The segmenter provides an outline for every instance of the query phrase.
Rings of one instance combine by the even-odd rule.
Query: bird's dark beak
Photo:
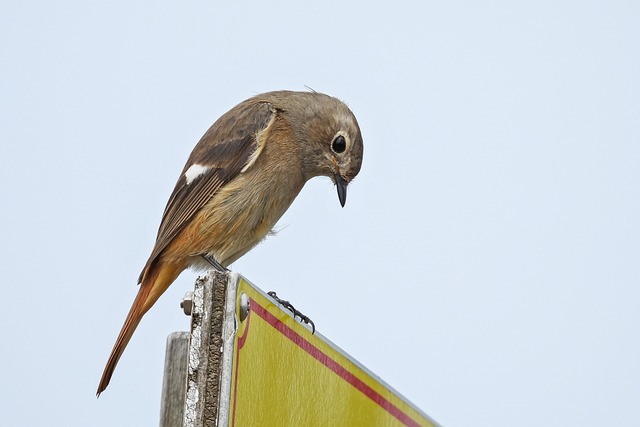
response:
[[[342,207],[344,207],[345,203],[346,203],[347,189],[348,182],[338,173],[335,174],[335,179],[337,190],[339,200]]]

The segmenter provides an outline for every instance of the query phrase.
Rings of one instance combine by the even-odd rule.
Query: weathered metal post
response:
[[[184,419],[184,427],[208,427],[227,425],[230,389],[230,374],[235,333],[235,294],[238,275],[234,273],[223,273],[212,270],[208,275],[197,280],[193,296],[192,319],[188,360],[186,397]]]
[[[166,351],[162,392],[160,423],[160,427],[182,427],[183,423],[186,386],[189,336],[189,332],[174,332],[168,336]]]

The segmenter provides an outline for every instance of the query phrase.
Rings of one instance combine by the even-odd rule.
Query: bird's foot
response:
[[[221,265],[214,257],[208,254],[203,254],[202,257],[218,271],[224,273],[228,272],[229,270]]]
[[[312,334],[316,333],[315,332],[315,325],[313,321],[309,317],[305,315],[294,307],[290,302],[279,298],[275,291],[269,291],[267,294],[277,301],[280,304],[293,313],[294,318],[297,317],[303,322],[311,326],[312,328]]]

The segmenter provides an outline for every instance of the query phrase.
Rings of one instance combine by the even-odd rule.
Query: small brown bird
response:
[[[258,95],[239,104],[219,118],[203,136],[192,152],[169,199],[162,218],[154,248],[138,280],[140,288],[112,351],[99,384],[97,395],[106,389],[119,359],[143,316],[186,267],[206,268],[212,264],[220,268],[228,266],[263,240],[309,179],[318,176],[329,176],[336,186],[341,206],[345,205],[347,185],[360,171],[363,153],[363,141],[356,118],[347,106],[336,98],[314,92],[277,91]]]

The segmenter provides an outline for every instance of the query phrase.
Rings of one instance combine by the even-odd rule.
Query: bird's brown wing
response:
[[[194,149],[185,166],[165,209],[154,248],[139,278],[139,284],[145,272],[174,238],[190,221],[199,210],[227,183],[239,174],[248,163],[258,148],[257,134],[268,126],[275,112],[269,103],[248,100],[238,105],[218,119],[204,135]],[[189,182],[184,174],[194,165],[200,165],[207,170]]]

